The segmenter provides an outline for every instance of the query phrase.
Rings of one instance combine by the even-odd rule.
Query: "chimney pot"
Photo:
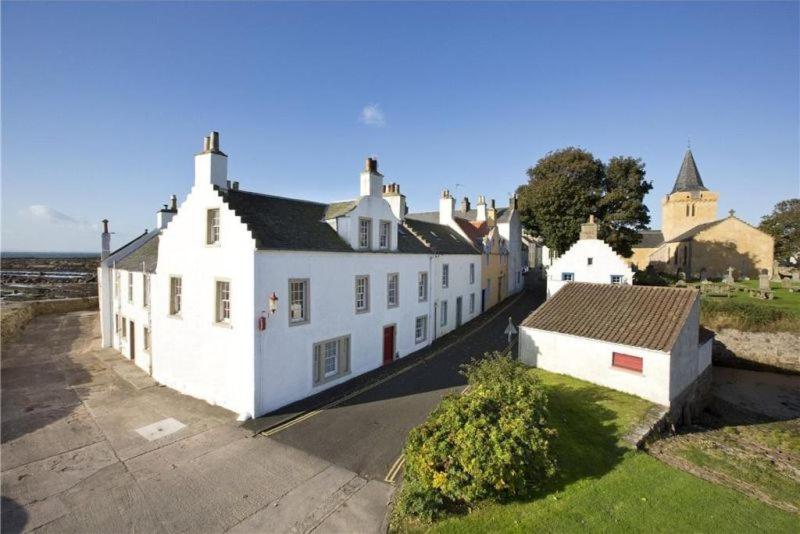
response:
[[[104,219],[101,221],[103,224],[103,233],[108,233],[108,219]]]
[[[461,207],[461,211],[467,213],[470,209],[470,202],[467,196],[465,196],[462,201]]]
[[[238,191],[239,189],[239,181],[233,181],[232,184],[232,188],[234,191]]]
[[[210,135],[210,150],[213,151],[219,151],[219,133],[216,131],[212,131]]]
[[[173,211],[177,211],[177,199],[176,195],[172,194],[170,198],[170,209]]]
[[[205,136],[203,142],[203,152],[208,152],[210,149],[210,138],[209,136]]]
[[[490,202],[490,206],[493,210],[495,207],[495,199],[491,199]]]

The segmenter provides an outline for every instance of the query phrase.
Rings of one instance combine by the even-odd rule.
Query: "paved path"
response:
[[[155,385],[152,379],[112,350],[99,350],[97,314],[92,312],[36,317],[19,340],[2,348],[2,533],[35,530],[43,532],[223,532],[227,531],[298,532],[380,532],[392,486],[378,481],[370,481],[313,454],[249,432],[235,423],[235,414]]]
[[[270,433],[270,438],[289,446],[302,450],[352,471],[367,479],[383,481],[398,461],[409,430],[422,423],[445,394],[464,389],[466,382],[460,371],[461,365],[481,356],[486,352],[505,349],[508,345],[505,329],[510,315],[516,326],[541,301],[531,292],[527,292],[487,312],[494,315],[488,322],[477,327],[469,324],[463,325],[463,334],[433,357],[332,408],[323,410],[282,430]]]

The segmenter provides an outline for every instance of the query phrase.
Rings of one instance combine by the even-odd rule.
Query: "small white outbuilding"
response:
[[[523,321],[519,333],[519,358],[524,363],[635,395],[662,405],[679,408],[694,399],[709,382],[713,333],[699,326],[699,294],[695,289],[582,283],[575,282],[567,285]]]
[[[623,285],[632,285],[633,279],[633,273],[631,268],[625,260],[620,256],[606,243],[598,237],[598,227],[591,215],[589,221],[581,226],[580,239],[574,245],[558,258],[554,260],[547,270],[547,298],[551,297],[565,285],[574,281]]]

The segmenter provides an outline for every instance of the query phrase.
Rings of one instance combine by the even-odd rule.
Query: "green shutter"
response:
[[[338,365],[339,373],[342,374],[349,372],[349,337],[347,336],[340,339],[338,348],[339,350],[338,359],[339,357]]]

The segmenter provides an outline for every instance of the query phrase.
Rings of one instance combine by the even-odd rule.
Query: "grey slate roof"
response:
[[[439,254],[480,254],[479,250],[463,238],[459,233],[447,226],[420,220],[406,218],[404,224],[415,236],[421,240],[428,249],[433,252]]]
[[[406,218],[425,221],[429,222],[438,223],[439,219],[439,211],[433,211],[429,212],[410,213],[406,215]],[[472,209],[468,211],[454,210],[453,215],[454,218],[461,218],[469,221],[473,221],[477,220],[477,209]],[[511,219],[512,210],[507,207],[496,208],[496,222],[501,223],[507,222]]]
[[[663,233],[659,230],[645,230],[638,232],[641,236],[640,242],[636,244],[633,248],[655,248],[662,244],[664,241]]]
[[[115,261],[116,268],[135,272],[143,272],[152,273],[156,271],[158,257],[159,231],[155,230],[148,234],[148,238],[142,243],[121,259]]]
[[[217,190],[232,210],[238,215],[254,237],[257,249],[302,250],[310,250],[336,252],[349,252],[353,250],[324,219],[329,206],[325,204],[237,190]]]
[[[689,148],[685,154],[683,161],[671,193],[680,192],[688,192],[705,191],[708,189],[704,186],[701,178],[691,151]]]
[[[268,195],[238,190],[217,190],[231,209],[238,215],[254,237],[258,250],[309,250],[329,252],[357,252],[325,221],[332,217],[344,215],[354,208],[358,201],[350,201],[327,204]],[[398,252],[405,253],[473,254],[478,252],[456,232],[446,226],[415,221],[408,222],[398,227]]]

